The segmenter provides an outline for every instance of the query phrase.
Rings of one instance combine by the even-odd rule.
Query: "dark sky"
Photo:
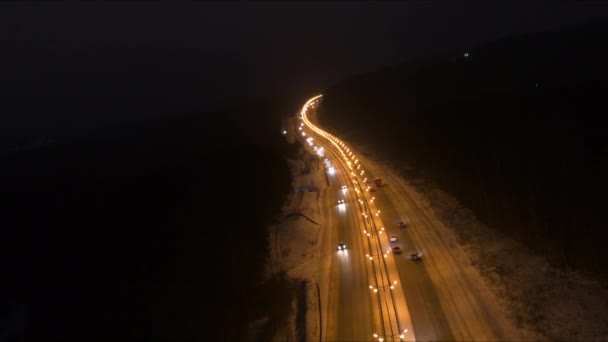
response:
[[[181,2],[139,1],[116,2],[106,1],[81,3],[41,1],[27,4],[0,4],[0,45],[1,103],[0,144],[7,144],[21,137],[54,136],[83,131],[128,118],[137,118],[173,112],[215,110],[244,97],[281,92],[291,93],[322,89],[348,75],[455,48],[460,48],[514,33],[564,26],[608,17],[608,5],[603,2],[554,2],[550,1],[492,2],[403,1],[379,2],[350,1],[288,2],[227,2],[185,1]]]

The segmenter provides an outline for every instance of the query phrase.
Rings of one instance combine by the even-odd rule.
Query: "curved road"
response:
[[[372,197],[363,191],[365,186],[362,182],[363,177],[354,177],[352,165],[346,163],[345,149],[326,142],[314,147],[324,147],[326,161],[326,176],[330,187],[321,193],[321,206],[325,224],[320,242],[321,258],[332,262],[321,264],[321,288],[330,290],[326,293],[322,293],[323,323],[323,341],[371,341],[377,332],[376,339],[392,340],[395,336],[399,341],[399,327],[403,325],[396,314],[395,298],[403,298],[403,290],[399,288],[396,270],[391,271],[387,265],[387,259],[382,258],[388,246],[387,238],[383,236],[385,247],[376,234],[380,223],[376,224],[377,218],[371,217],[372,209],[367,201]],[[339,252],[335,249],[341,240],[348,245],[347,251]],[[309,132],[302,139],[322,140],[319,135]],[[337,204],[340,198],[344,199],[345,204]],[[328,172],[330,167],[336,172]],[[342,185],[348,187],[344,191]]]
[[[454,236],[436,217],[429,208],[420,205],[413,193],[395,176],[345,145],[340,140],[321,130],[314,122],[316,112],[308,107],[310,103],[320,104],[321,95],[308,101],[302,112],[303,128],[323,150],[336,170],[336,174],[329,177],[330,189],[322,194],[323,215],[327,223],[321,247],[323,251],[335,251],[338,241],[345,241],[350,248],[347,254],[328,253],[322,257],[334,258],[323,275],[327,273],[330,291],[322,301],[325,305],[323,341],[356,341],[373,340],[372,334],[377,331],[385,341],[417,340],[486,341],[514,340],[503,328],[504,316],[484,298],[490,298],[489,290],[476,280],[475,271],[468,263],[461,248],[456,244]],[[354,186],[367,186],[363,182],[365,176],[382,178],[385,184],[373,193],[362,192],[368,214],[381,209],[381,213],[366,223],[354,191]],[[370,293],[369,285],[380,279],[390,279],[391,274],[398,278],[402,289],[385,296],[382,301]],[[391,255],[374,268],[362,252],[369,251],[376,256],[391,245],[386,235],[398,235],[398,242],[392,245],[399,245],[405,253],[398,255]],[[407,258],[408,251],[422,251],[423,259],[415,263]],[[352,175],[346,160],[357,160],[362,167],[353,170],[358,174]],[[395,330],[410,326],[410,331],[404,336],[399,336]],[[344,197],[346,204],[337,207],[336,202],[339,197]],[[343,184],[348,184],[347,193],[343,195],[339,187]],[[398,222],[404,220],[408,223],[407,228],[398,228]],[[369,239],[362,232],[367,229],[373,233]],[[352,159],[344,158],[344,151],[352,153]],[[378,286],[382,293],[388,293],[387,287]],[[370,176],[359,174],[360,170],[368,172]],[[377,235],[383,227],[385,234]],[[359,178],[359,184],[352,183]],[[374,201],[369,202],[373,194]],[[394,309],[391,315],[391,303]]]

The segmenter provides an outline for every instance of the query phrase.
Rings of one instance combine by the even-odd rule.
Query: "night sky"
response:
[[[508,34],[570,25],[607,16],[608,6],[601,2],[544,2],[528,3],[416,1],[396,2],[248,2],[216,3],[203,1],[167,2],[100,2],[77,4],[69,2],[36,2],[28,4],[2,4],[0,8],[0,45],[1,102],[0,144],[3,148],[17,144],[21,139],[54,138],[93,131],[107,124],[180,112],[199,112],[216,110],[250,97],[322,90],[346,76],[406,61],[415,58],[494,39]]]

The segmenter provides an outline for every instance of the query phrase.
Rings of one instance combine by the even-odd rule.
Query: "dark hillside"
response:
[[[558,32],[543,32],[507,38],[496,42],[401,65],[348,80],[326,91],[321,109],[321,123],[373,151],[378,159],[401,161],[456,196],[485,223],[521,240],[560,263],[608,275],[608,256],[601,244],[606,235],[603,211],[606,206],[603,194],[608,190],[606,128],[602,125],[608,82],[608,47],[603,42],[608,41],[608,24],[594,24]]]
[[[50,340],[97,341],[121,340],[172,341],[212,340],[235,340],[247,333],[247,322],[267,311],[270,303],[259,301],[263,292],[279,290],[265,288],[260,275],[266,255],[266,227],[277,213],[290,189],[289,171],[283,158],[291,149],[280,134],[280,118],[287,109],[283,105],[264,104],[247,111],[259,124],[254,127],[246,123],[250,118],[237,111],[191,115],[106,130],[93,138],[3,155],[0,176],[3,199],[0,262],[4,281],[0,287],[0,335],[35,341]]]

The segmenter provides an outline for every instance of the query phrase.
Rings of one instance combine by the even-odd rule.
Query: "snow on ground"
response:
[[[461,207],[453,197],[423,180],[410,178],[408,173],[398,169],[394,163],[380,163],[406,183],[419,202],[432,211],[449,229],[453,230],[467,254],[468,259],[481,275],[485,284],[498,299],[506,314],[522,332],[526,340],[542,340],[595,341],[608,339],[608,286],[571,270],[560,270],[549,265],[543,258],[536,256],[519,243],[500,235],[478,221],[470,211]],[[270,271],[275,272],[285,270],[291,278],[305,280],[305,293],[298,297],[306,300],[305,335],[296,332],[298,310],[294,311],[288,331],[275,336],[275,340],[284,340],[289,336],[297,336],[298,340],[314,341],[319,339],[319,301],[316,281],[320,260],[316,246],[322,223],[319,207],[319,194],[327,186],[321,162],[314,158],[313,162],[294,160],[289,161],[292,174],[294,191],[283,209],[283,216],[276,225],[270,227],[272,252]]]
[[[292,175],[294,191],[282,210],[282,216],[275,225],[270,227],[270,244],[272,248],[269,272],[287,271],[288,276],[293,279],[302,281],[303,287],[298,293],[298,300],[305,300],[307,303],[294,303],[293,317],[289,320],[291,324],[273,338],[277,341],[284,341],[289,336],[297,336],[296,340],[314,341],[319,339],[320,328],[319,315],[319,300],[316,280],[320,259],[316,248],[319,234],[322,224],[319,205],[319,196],[322,189],[327,188],[326,180],[322,164],[316,157],[310,161],[288,160]],[[305,325],[305,332],[297,332],[297,325]]]
[[[487,286],[498,298],[502,307],[506,309],[507,315],[524,334],[531,340],[558,341],[595,341],[608,339],[608,287],[598,281],[571,270],[561,270],[551,266],[541,257],[535,255],[524,246],[513,240],[503,236],[477,221],[472,212],[460,206],[457,200],[453,197],[421,179],[411,179],[402,167],[400,173],[394,163],[380,163],[394,174],[401,174],[401,178],[409,187],[413,188],[418,201],[431,210],[456,234],[459,243],[463,246],[472,265],[478,270]]]

